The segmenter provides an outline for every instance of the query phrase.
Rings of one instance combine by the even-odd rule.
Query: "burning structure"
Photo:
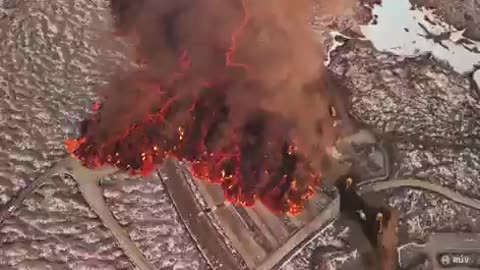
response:
[[[95,106],[93,115],[82,123],[80,139],[66,141],[68,151],[89,168],[111,165],[134,174],[147,174],[167,158],[190,160],[192,173],[199,178],[222,185],[226,199],[249,207],[258,198],[273,212],[298,214],[321,181],[323,172],[330,165],[326,149],[335,143],[336,135],[323,80],[322,52],[309,29],[307,22],[312,3],[308,0],[293,1],[285,0],[268,1],[222,0],[195,1],[191,0],[170,1],[166,0],[110,0],[117,33],[134,42],[139,69],[117,76],[103,92],[103,104]],[[335,5],[329,4],[324,6],[330,9]]]

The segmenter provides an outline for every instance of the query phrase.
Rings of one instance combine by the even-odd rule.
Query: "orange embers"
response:
[[[72,154],[73,157],[75,155],[73,154],[80,146],[82,144],[86,142],[86,138],[81,138],[79,139],[74,139],[66,140],[65,143],[66,148],[68,152]]]
[[[264,169],[262,177],[254,173],[250,176],[258,179],[247,179],[249,173],[241,172],[242,165],[240,155],[234,153],[228,154],[204,152],[191,162],[190,170],[193,176],[200,180],[221,185],[226,201],[247,207],[253,206],[258,199],[274,213],[284,213],[292,215],[299,215],[304,208],[305,202],[314,195],[314,185],[319,184],[319,177],[311,171],[308,175],[310,179],[306,182],[312,185],[299,187],[298,181],[293,177],[294,171],[288,172],[282,175]],[[119,169],[128,171],[132,175],[137,174],[145,176],[150,174],[155,168],[159,164],[167,158],[172,158],[183,160],[185,156],[178,144],[172,147],[170,151],[163,151],[159,145],[137,144],[132,151],[113,150],[105,151],[111,147],[107,145],[95,148],[96,146],[85,138],[75,140],[69,140],[65,142],[68,150],[72,155],[80,159],[84,165],[90,168],[96,168],[105,165],[115,166]],[[285,157],[291,157],[295,155],[292,147],[286,147]],[[123,137],[112,143],[117,144],[128,143],[129,139],[128,137]],[[185,135],[183,131],[178,134],[178,143],[183,142]],[[292,165],[281,163],[276,165],[284,172],[282,166],[287,167]],[[135,152],[139,152],[137,148],[144,149],[136,156]],[[134,165],[135,161],[140,163]]]
[[[247,112],[243,102],[237,102],[231,91],[254,90],[262,85],[261,79],[251,75],[249,66],[235,59],[235,53],[250,21],[246,0],[241,0],[243,16],[231,34],[230,43],[223,47],[218,47],[216,41],[213,55],[208,54],[214,64],[214,72],[203,72],[195,59],[205,61],[205,57],[195,58],[195,50],[188,51],[189,46],[183,46],[182,42],[166,44],[173,57],[178,56],[178,63],[157,63],[156,53],[164,54],[144,44],[146,36],[142,29],[129,28],[126,35],[133,41],[138,61],[146,65],[141,68],[149,72],[120,78],[118,83],[113,85],[115,95],[120,95],[118,100],[106,94],[109,99],[102,105],[94,105],[94,115],[81,126],[81,139],[65,141],[68,151],[87,167],[92,168],[109,165],[132,174],[148,175],[168,157],[190,162],[192,175],[202,180],[221,185],[226,201],[249,207],[259,200],[275,213],[299,214],[304,207],[305,201],[312,196],[315,186],[319,184],[318,174],[312,170],[307,158],[298,150],[292,138],[294,123],[280,114],[267,111],[261,106],[252,106]],[[158,66],[166,67],[163,73],[157,76]],[[245,72],[230,72],[242,68]],[[218,50],[219,56],[225,59],[215,59]],[[175,19],[168,17],[165,22]],[[254,93],[254,98],[261,98]]]

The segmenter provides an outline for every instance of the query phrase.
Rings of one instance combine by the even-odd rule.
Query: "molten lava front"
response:
[[[80,139],[66,141],[68,151],[90,168],[112,165],[131,174],[147,175],[168,158],[188,161],[193,175],[200,179],[221,185],[227,201],[251,207],[257,199],[274,212],[296,214],[301,212],[307,199],[312,196],[316,187],[320,184],[319,157],[323,157],[324,147],[331,144],[334,137],[322,84],[307,91],[302,87],[316,81],[321,75],[319,48],[305,26],[310,0],[251,1],[247,0],[110,0],[117,33],[134,42],[137,60],[143,67],[118,77],[109,85],[101,105],[94,105],[94,114],[81,124]]]
[[[138,123],[129,127],[124,133],[115,138],[110,138],[99,144],[95,137],[97,125],[101,122],[100,116],[103,108],[97,106],[98,110],[91,119],[84,121],[81,129],[82,135],[80,139],[67,141],[67,148],[73,155],[81,160],[86,167],[95,168],[105,165],[112,165],[122,170],[135,174],[147,175],[167,158],[173,158],[190,161],[192,174],[198,178],[213,183],[220,184],[228,201],[246,206],[252,206],[257,198],[273,211],[279,213],[299,214],[303,208],[305,200],[311,197],[320,179],[310,166],[307,159],[298,152],[292,139],[288,137],[289,131],[287,123],[282,119],[266,112],[260,111],[253,115],[241,126],[232,126],[229,121],[230,110],[226,103],[222,85],[216,88],[204,89],[202,94],[196,99],[176,96],[169,97],[169,93],[164,92],[165,97],[157,109]]]

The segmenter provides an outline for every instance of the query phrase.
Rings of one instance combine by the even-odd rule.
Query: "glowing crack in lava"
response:
[[[192,174],[200,179],[221,185],[228,201],[251,207],[257,198],[274,212],[296,214],[301,212],[307,199],[311,197],[321,178],[318,167],[312,162],[311,149],[321,155],[323,143],[316,143],[314,147],[299,147],[299,126],[315,126],[313,136],[332,138],[332,124],[324,114],[329,111],[321,91],[286,92],[286,88],[302,87],[317,78],[319,71],[317,61],[309,66],[307,60],[317,56],[317,47],[311,46],[309,34],[300,35],[305,16],[299,13],[297,21],[291,14],[291,1],[283,0],[251,4],[246,0],[210,0],[206,1],[186,0],[171,1],[163,0],[111,0],[111,6],[118,32],[134,39],[143,67],[113,80],[107,88],[103,104],[94,106],[94,114],[81,124],[79,139],[66,141],[66,145],[69,152],[89,168],[111,165],[134,174],[148,175],[167,158],[190,161]],[[273,96],[291,100],[287,113],[265,106]],[[314,108],[316,117],[303,117],[311,112],[305,108]],[[296,72],[295,65],[301,65],[301,72]],[[289,42],[301,47],[285,46]],[[268,40],[274,47],[264,46]],[[307,154],[299,148],[311,150]],[[277,40],[285,40],[282,46]]]

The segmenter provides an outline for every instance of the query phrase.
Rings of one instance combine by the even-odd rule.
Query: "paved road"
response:
[[[391,189],[404,187],[411,188],[417,188],[427,190],[443,196],[453,201],[464,205],[472,208],[480,210],[480,201],[475,199],[464,196],[452,189],[428,182],[426,180],[422,180],[410,178],[406,179],[392,179],[384,181],[375,182],[371,182],[366,185],[362,186],[360,190],[365,193],[372,192],[377,192],[382,191],[387,189]]]

